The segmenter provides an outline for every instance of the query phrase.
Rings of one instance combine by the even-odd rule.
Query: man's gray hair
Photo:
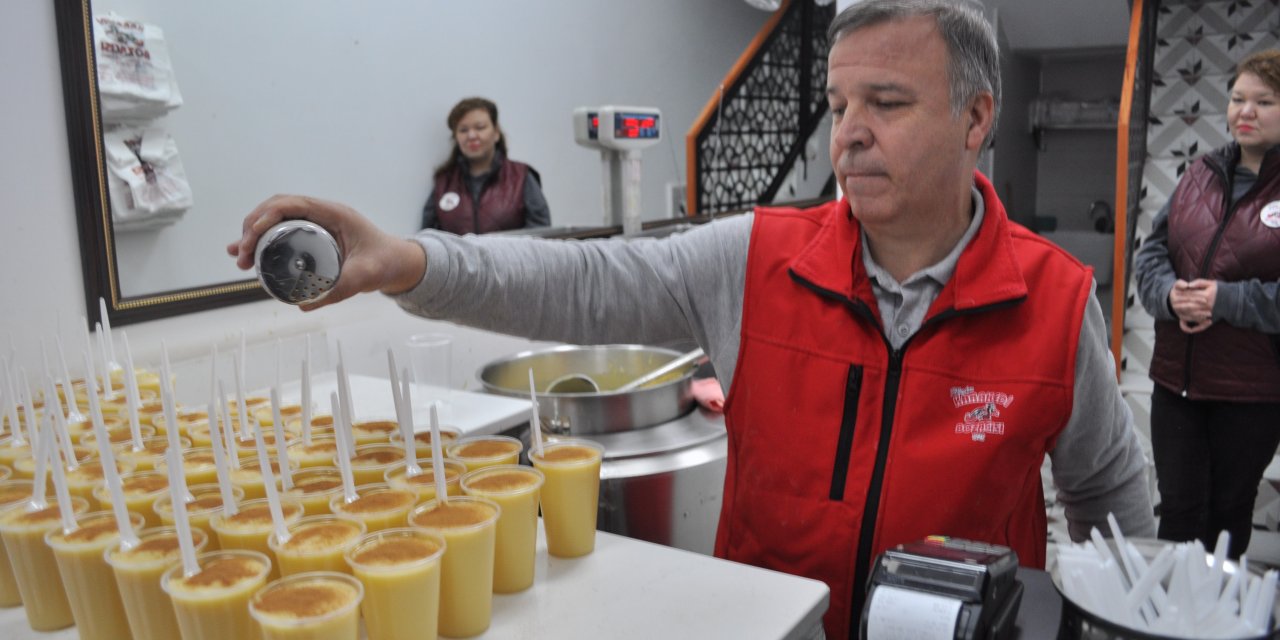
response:
[[[999,47],[994,27],[986,18],[981,5],[969,0],[865,0],[854,4],[839,13],[833,20],[828,30],[828,38],[832,48],[841,39],[862,28],[907,18],[925,15],[934,17],[949,54],[948,69],[950,104],[954,115],[959,116],[979,93],[986,92],[993,96],[994,106],[992,127],[983,142],[984,149],[989,145],[994,135],[1001,102],[1001,84]]]

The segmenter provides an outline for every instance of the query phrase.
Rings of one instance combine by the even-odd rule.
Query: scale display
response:
[[[637,140],[648,139],[660,139],[659,115],[650,113],[624,113],[614,113],[613,131],[615,139]],[[598,116],[594,123],[598,129]]]

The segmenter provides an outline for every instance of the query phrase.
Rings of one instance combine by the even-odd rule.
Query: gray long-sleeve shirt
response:
[[[533,339],[588,344],[627,342],[663,343],[692,337],[707,351],[724,388],[731,388],[738,352],[752,214],[723,219],[665,239],[567,241],[495,236],[457,236],[427,231],[416,236],[427,255],[427,272],[417,287],[396,299],[410,313]],[[1154,536],[1155,530],[1145,472],[1145,461],[1132,426],[1132,417],[1118,390],[1101,307],[1092,296],[1085,310],[1078,347],[1072,415],[1050,454],[1060,502],[1064,504],[1071,538],[1082,541],[1094,525],[1107,532],[1106,515],[1113,512],[1127,535]]]

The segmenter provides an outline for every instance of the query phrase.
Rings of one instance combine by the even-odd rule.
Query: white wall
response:
[[[79,247],[70,175],[53,8],[49,0],[11,0],[0,4],[0,22],[9,27],[0,42],[0,87],[2,153],[0,157],[0,241],[0,353],[6,353],[11,339],[19,362],[34,376],[40,361],[39,339],[60,335],[71,344],[78,344],[84,307]],[[668,76],[669,90],[660,95],[629,93],[627,83],[609,75],[608,58],[582,60],[579,75],[550,87],[534,62],[582,36],[571,28],[580,22],[546,23],[534,9],[569,3],[460,3],[521,14],[529,34],[517,42],[492,41],[493,48],[511,47],[513,71],[479,79],[475,85],[441,87],[441,101],[450,102],[463,93],[489,93],[511,108],[502,116],[520,156],[569,177],[548,187],[549,196],[558,200],[580,175],[584,184],[595,184],[599,169],[591,152],[563,145],[568,133],[548,134],[561,142],[540,144],[535,132],[543,123],[565,132],[569,106],[607,101],[632,102],[658,101],[667,112],[672,131],[679,136],[767,14],[736,0],[658,0],[628,5],[630,18],[615,16],[608,24],[619,28],[645,14],[666,16],[643,31],[632,29],[614,36],[630,46],[647,47],[661,60],[646,73]],[[244,328],[251,344],[305,331],[322,330],[343,338],[353,370],[381,374],[386,368],[378,345],[399,344],[407,334],[435,326],[460,334],[455,379],[470,378],[477,365],[529,344],[522,340],[499,338],[410,318],[381,296],[369,295],[308,315],[280,303],[263,302],[126,327],[137,359],[154,364],[163,339],[175,360],[202,355],[212,341],[233,345]],[[653,152],[644,170],[658,189],[644,198],[660,210],[662,182],[675,174],[666,153]],[[486,32],[485,20],[433,32],[435,37],[454,38],[459,50]],[[226,260],[221,247],[235,236],[242,212],[228,212],[227,228],[206,240],[215,259]],[[571,3],[583,11],[602,11],[602,3],[582,1]],[[434,130],[444,113],[427,114],[420,119]],[[364,183],[346,188],[377,192],[377,185]],[[567,216],[578,206],[552,204]],[[462,56],[443,62],[466,65]]]

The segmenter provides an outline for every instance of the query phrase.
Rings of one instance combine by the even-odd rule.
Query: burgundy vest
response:
[[[931,306],[920,330],[895,354],[883,336],[872,285],[862,265],[859,226],[844,199],[807,210],[757,208],[749,247],[739,358],[726,406],[729,443],[725,488],[716,544],[717,556],[823,581],[832,591],[824,621],[828,639],[856,637],[864,586],[875,556],[887,548],[938,533],[1011,546],[1025,566],[1044,567],[1047,524],[1040,472],[1041,462],[1071,414],[1076,350],[1092,272],[1060,249],[1010,221],[988,180],[976,175],[987,209],[979,230],[960,257],[954,273]]]
[[[1233,206],[1229,205],[1232,174],[1239,158],[1239,148],[1234,143],[1210,153],[1191,165],[1179,182],[1170,202],[1168,250],[1177,277],[1186,281],[1201,278],[1232,282],[1256,279],[1266,282],[1280,281],[1280,228],[1271,228],[1262,220],[1263,209],[1272,203],[1273,224],[1280,224],[1280,159],[1280,151],[1274,150],[1265,156],[1256,185]],[[1251,402],[1280,402],[1280,354],[1277,350],[1276,336],[1218,321],[1202,333],[1188,335],[1180,330],[1177,321],[1157,321],[1155,346],[1149,374],[1156,383],[1191,399]]]
[[[473,202],[460,166],[456,164],[447,171],[436,174],[432,198],[436,209],[439,228],[455,234],[482,233],[521,228],[525,227],[524,186],[529,166],[506,158],[494,174],[490,175],[481,191],[479,203]],[[445,209],[448,204],[455,204],[451,209]]]

